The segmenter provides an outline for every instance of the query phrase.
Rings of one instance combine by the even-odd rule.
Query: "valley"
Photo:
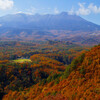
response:
[[[99,90],[100,85],[99,78],[99,74],[100,68],[99,70],[100,60],[100,46],[98,45],[92,48],[86,46],[82,46],[72,43],[64,41],[54,41],[51,40],[47,41],[34,42],[24,41],[2,41],[0,44],[0,50],[1,48],[0,55],[1,55],[0,60],[0,97],[4,100],[11,100],[15,99],[22,100],[39,100],[41,97],[41,100],[51,99],[55,100],[56,98],[57,100],[82,99],[84,98],[91,99],[93,98],[98,100],[99,98],[100,88]]]
[[[21,13],[11,14],[0,17],[0,100],[100,100],[100,25],[95,24],[84,19],[76,14],[70,14],[66,12],[54,14],[33,14],[35,15]]]

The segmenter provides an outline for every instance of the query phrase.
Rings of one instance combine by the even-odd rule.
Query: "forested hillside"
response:
[[[15,42],[13,41],[9,42],[5,41],[7,42],[2,42],[2,45],[0,45],[1,51],[0,70],[0,97],[4,100],[48,100],[81,100],[79,99],[86,100],[99,100],[100,98],[100,67],[100,47],[99,45],[94,47],[90,50],[89,49],[91,48],[84,47],[71,43],[63,41],[49,41],[36,43],[34,42]],[[17,51],[15,49],[16,47]]]

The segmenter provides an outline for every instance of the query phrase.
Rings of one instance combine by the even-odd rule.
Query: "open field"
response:
[[[32,61],[29,59],[16,59],[18,60],[13,60],[13,62],[18,63],[30,62]]]

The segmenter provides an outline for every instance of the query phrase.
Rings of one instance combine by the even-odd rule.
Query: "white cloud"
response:
[[[38,10],[34,7],[31,7],[31,10],[30,8],[28,12],[31,14],[35,14],[37,11]]]
[[[0,27],[2,27],[2,24],[0,24]]]
[[[55,8],[54,11],[55,14],[58,14],[59,12],[58,8]]]
[[[31,7],[25,11],[23,12],[26,14],[33,15],[37,13],[38,11],[38,9],[32,6],[33,7]]]
[[[74,8],[72,7],[73,8],[69,11],[68,12],[69,15],[73,15],[74,13]]]
[[[85,8],[85,3],[79,3],[77,4],[81,7],[75,12],[73,13],[76,13],[78,15],[88,15],[92,13],[98,14],[99,12],[100,14],[100,7],[98,7],[92,3],[91,3],[86,7]]]
[[[19,11],[14,13],[17,14],[23,13],[25,12]]]
[[[13,0],[0,0],[0,9],[3,10],[11,9],[12,8],[14,4]]]
[[[89,15],[91,12],[89,8],[85,8],[84,4],[85,6],[85,3],[79,3],[78,5],[81,7],[77,10],[79,11],[76,11],[76,14],[79,15]]]
[[[98,7],[92,3],[88,6],[88,10],[89,9],[94,13],[100,13],[100,7]]]
[[[23,11],[19,10],[19,12],[17,8],[15,12],[14,13],[14,14],[25,13],[23,14],[34,15],[37,11],[39,9],[37,9],[33,7],[29,8],[31,9],[26,9],[26,11]]]

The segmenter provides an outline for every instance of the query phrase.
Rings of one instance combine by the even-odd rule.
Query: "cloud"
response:
[[[55,14],[58,14],[59,12],[58,8],[55,8],[54,11]]]
[[[12,8],[14,4],[13,0],[0,0],[0,9],[3,10],[11,9]]]
[[[99,14],[100,12],[100,6],[98,7],[92,3],[91,3],[86,7],[85,8],[85,3],[78,3],[79,7],[79,8],[76,12],[72,6],[72,8],[69,12],[68,10],[68,14],[71,15],[75,14],[78,15],[88,15],[92,13],[97,14]]]
[[[27,9],[24,11],[19,10],[19,12],[17,8],[15,12],[14,13],[14,14],[25,13],[23,14],[34,15],[37,11],[39,9],[37,9],[33,7],[32,7],[28,9]]]
[[[13,13],[16,14],[25,13],[22,11],[18,11],[18,12]]]
[[[31,7],[31,10],[30,8],[28,12],[31,14],[35,14],[36,13],[38,9],[34,8],[36,7]]]
[[[85,6],[85,3],[79,3],[78,5],[81,7],[77,10],[79,11],[76,11],[76,14],[79,15],[89,15],[91,12],[89,8],[85,8],[84,4]]]
[[[100,13],[100,7],[98,7],[92,3],[88,6],[88,10],[89,9],[94,13]]]
[[[75,12],[74,11],[75,14],[80,15],[88,15],[92,13],[98,14],[99,12],[100,14],[100,7],[98,7],[92,3],[91,3],[86,7],[85,8],[85,3],[79,3],[77,4],[81,7]]]
[[[73,15],[74,13],[74,8],[72,7],[73,8],[69,11],[68,12],[69,15]]]

